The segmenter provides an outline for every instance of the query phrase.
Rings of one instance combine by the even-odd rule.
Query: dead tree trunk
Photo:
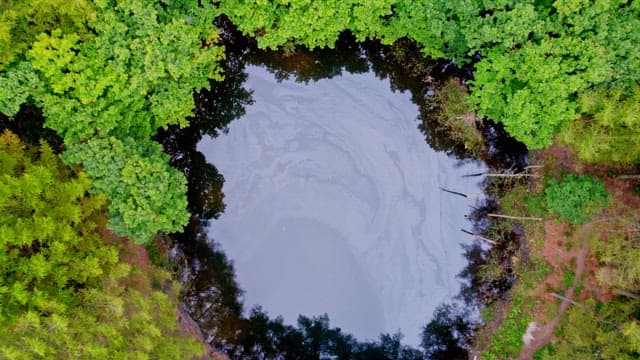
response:
[[[566,297],[556,293],[548,293],[552,296],[558,299],[569,302],[571,304],[581,308],[584,308],[584,305]]]
[[[486,215],[490,217],[502,218],[518,220],[527,220],[538,221],[542,221],[544,220],[543,218],[535,217],[525,217],[515,216],[496,214],[490,213]]]
[[[618,175],[617,177],[618,179],[627,180],[640,180],[640,174],[626,174],[624,175]]]
[[[473,236],[479,239],[489,243],[493,245],[497,245],[499,243],[493,240],[478,234],[462,229],[460,230],[465,233]]]

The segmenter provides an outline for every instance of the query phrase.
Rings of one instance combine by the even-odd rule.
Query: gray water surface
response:
[[[373,73],[348,74],[307,84],[285,81],[280,83],[263,68],[251,66],[246,87],[253,90],[254,104],[246,108],[246,115],[230,124],[228,134],[215,139],[205,138],[197,146],[225,177],[225,213],[208,227],[209,235],[221,244],[234,263],[239,284],[245,290],[244,301],[247,308],[259,303],[271,316],[282,315],[286,323],[295,324],[298,314],[310,316],[328,313],[332,326],[337,326],[361,339],[375,339],[382,332],[403,331],[407,344],[418,345],[421,328],[429,321],[435,306],[457,295],[460,286],[456,276],[466,264],[460,244],[472,242],[460,229],[471,227],[464,217],[478,198],[465,198],[440,191],[441,187],[469,194],[480,193],[476,178],[465,178],[461,175],[483,171],[481,162],[461,162],[429,148],[418,128],[418,107],[411,102],[409,93],[391,92],[389,80],[379,80]]]

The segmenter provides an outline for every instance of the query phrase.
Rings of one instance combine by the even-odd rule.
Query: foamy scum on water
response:
[[[328,313],[333,326],[338,326],[362,339],[375,339],[380,332],[403,331],[407,344],[418,345],[421,327],[428,322],[435,307],[458,293],[459,285],[456,275],[465,265],[460,243],[472,241],[459,230],[470,227],[464,216],[475,201],[443,192],[440,187],[468,193],[478,192],[477,179],[460,177],[464,174],[482,172],[482,164],[459,162],[429,148],[418,128],[418,110],[407,93],[391,93],[388,80],[377,79],[373,73],[349,74],[308,84],[285,81],[279,83],[264,68],[250,67],[246,87],[254,90],[254,104],[246,108],[246,116],[231,123],[228,135],[215,139],[205,138],[198,147],[226,178],[224,187],[226,210],[218,220],[211,223],[208,234],[221,244],[234,263],[239,284],[245,291],[245,306],[259,304],[273,316],[282,315],[287,323],[294,324],[299,313],[309,316]]]

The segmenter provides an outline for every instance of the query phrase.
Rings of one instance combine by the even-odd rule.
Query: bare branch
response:
[[[613,291],[617,294],[622,295],[627,297],[632,298],[636,300],[640,300],[640,296],[628,291],[620,289],[616,289]]]
[[[630,180],[640,180],[640,174],[625,174],[623,175],[619,175],[616,177],[617,179]]]
[[[504,218],[518,220],[527,220],[538,221],[542,221],[544,220],[543,218],[535,217],[525,217],[515,216],[496,214],[490,213],[486,216],[500,218]]]
[[[493,245],[497,245],[499,243],[495,241],[478,234],[465,230],[466,229],[461,229],[461,231],[465,233],[473,236],[479,239],[489,243]]]
[[[552,296],[556,298],[561,300],[566,301],[576,306],[581,308],[585,308],[585,306],[584,305],[566,297],[556,293],[548,293]]]

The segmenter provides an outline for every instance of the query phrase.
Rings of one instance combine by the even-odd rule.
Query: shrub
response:
[[[568,221],[573,224],[578,224],[587,222],[595,215],[599,212],[602,207],[606,205],[608,195],[603,183],[596,179],[593,179],[587,176],[569,175],[560,181],[552,180],[547,184],[545,191],[545,195],[547,206],[550,212],[555,213],[559,213],[560,219]]]

